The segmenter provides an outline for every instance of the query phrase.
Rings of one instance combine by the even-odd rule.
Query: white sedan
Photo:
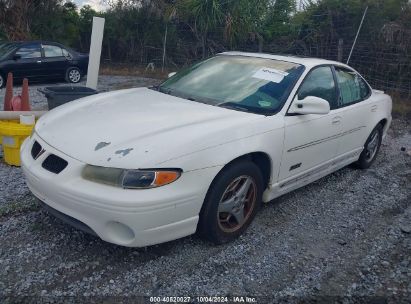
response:
[[[362,169],[368,168],[374,161],[391,122],[392,99],[380,91],[374,90],[355,70],[341,63],[317,59],[232,52],[220,54],[175,74],[158,87],[132,89],[95,95],[69,103],[50,112],[39,120],[31,137],[24,142],[21,151],[22,166],[29,188],[50,212],[79,228],[95,234],[105,241],[129,247],[141,247],[169,241],[190,235],[196,232],[218,244],[230,241],[242,234],[252,221],[262,202],[268,202],[286,193],[303,186],[352,163]]]

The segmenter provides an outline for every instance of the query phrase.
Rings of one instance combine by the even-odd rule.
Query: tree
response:
[[[257,39],[263,39],[260,34],[263,30],[263,25],[266,18],[270,2],[267,0],[257,0],[253,1],[243,0],[239,0],[232,3],[225,1],[224,8],[224,13],[225,17],[224,24],[224,38],[229,44],[231,48],[235,48],[238,43],[243,43],[251,37],[257,37]]]
[[[193,19],[193,28],[197,37],[201,40],[202,46],[202,56],[204,59],[207,55],[206,44],[207,46],[207,38],[210,32],[217,29],[217,25],[221,24],[223,17],[223,12],[222,7],[219,0],[182,0],[178,5],[181,12],[181,15],[185,17],[189,23]]]
[[[292,20],[293,15],[296,10],[296,5],[294,0],[276,0],[269,8],[265,21],[264,28],[264,35],[266,39],[271,39],[274,37],[281,37],[294,34],[294,30]]]
[[[91,39],[92,23],[93,17],[99,15],[92,7],[88,5],[84,5],[80,10],[79,17],[79,48],[84,51],[88,51],[91,42],[90,39]]]

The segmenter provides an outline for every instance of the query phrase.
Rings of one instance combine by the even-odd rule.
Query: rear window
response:
[[[62,48],[54,45],[43,45],[43,48],[45,57],[61,57],[63,56],[63,52]]]

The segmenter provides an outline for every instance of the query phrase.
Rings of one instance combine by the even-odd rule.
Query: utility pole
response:
[[[164,72],[166,57],[166,46],[167,42],[168,28],[168,21],[166,24],[164,39],[163,44],[163,50],[162,67],[162,72]]]
[[[337,61],[342,62],[343,58],[343,39],[340,38],[338,42],[338,50]]]
[[[365,10],[359,27],[353,44],[347,61],[347,64],[349,64],[352,54],[354,49],[360,32],[365,18],[368,10],[368,5]]]

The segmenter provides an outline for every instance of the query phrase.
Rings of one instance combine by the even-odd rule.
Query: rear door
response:
[[[47,77],[64,77],[67,68],[68,62],[68,57],[66,56],[63,48],[57,45],[49,44],[42,44],[44,54],[43,63],[44,67],[46,68],[48,72]]]
[[[42,60],[41,43],[28,43],[21,46],[16,50],[15,55],[19,56],[11,65],[10,69],[13,73],[14,77],[19,79],[24,78],[28,78],[30,79],[42,77],[44,74],[44,70],[42,64]]]
[[[372,120],[370,116],[375,114],[377,105],[371,105],[371,89],[358,73],[348,68],[335,66],[335,71],[339,92],[339,108],[341,109],[342,125],[342,133],[337,154],[342,158],[345,154],[347,157],[354,156],[360,153],[370,132],[370,128],[369,124]]]

